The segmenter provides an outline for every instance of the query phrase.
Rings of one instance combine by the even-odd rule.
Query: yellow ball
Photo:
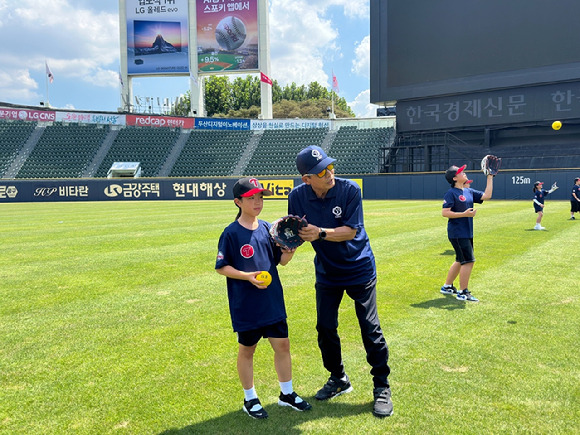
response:
[[[262,285],[268,286],[270,285],[272,281],[272,277],[270,273],[266,271],[261,271],[256,277],[257,280],[262,281],[263,284]]]
[[[562,122],[560,121],[554,121],[552,124],[552,128],[555,130],[559,130],[562,126]]]

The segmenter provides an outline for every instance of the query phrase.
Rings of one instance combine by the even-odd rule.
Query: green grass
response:
[[[339,314],[344,360],[355,391],[327,403],[316,402],[312,397],[327,379],[316,342],[315,322],[313,250],[305,244],[287,267],[280,267],[289,318],[295,389],[313,403],[313,411],[303,414],[277,406],[278,385],[273,365],[273,353],[267,341],[260,342],[255,359],[255,385],[270,418],[266,421],[253,421],[241,411],[243,395],[236,371],[237,342],[230,323],[224,278],[213,271],[218,237],[237,212],[231,201],[133,202],[2,204],[0,217],[0,433],[77,434],[296,433],[580,433],[580,315],[577,243],[580,223],[569,221],[568,201],[548,201],[543,224],[548,231],[531,231],[536,218],[530,202],[492,201],[480,206],[475,222],[476,262],[469,288],[482,302],[470,305],[438,294],[453,257],[438,201],[365,201],[365,218],[379,273],[378,300],[381,323],[390,348],[391,380],[395,415],[383,420],[372,417],[372,385],[352,304],[345,297]],[[285,213],[285,201],[268,201],[261,218],[271,221]]]

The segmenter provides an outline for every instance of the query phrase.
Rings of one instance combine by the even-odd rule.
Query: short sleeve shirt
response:
[[[335,186],[327,192],[325,199],[318,198],[311,187],[305,183],[294,188],[289,194],[288,207],[289,214],[304,216],[309,223],[324,228],[334,228],[346,226],[357,230],[354,239],[341,242],[334,242],[322,240],[313,241],[312,246],[316,253],[314,261],[317,282],[330,286],[355,285],[367,283],[376,277],[376,271],[375,260],[364,225],[364,220],[361,191],[357,184],[350,180],[335,178]]]
[[[460,189],[452,186],[444,196],[444,200],[442,208],[450,208],[451,211],[461,213],[473,207],[474,203],[483,203],[482,197],[484,192],[468,188]],[[473,238],[473,217],[462,217],[458,218],[448,219],[448,236],[450,239],[459,238]]]
[[[215,268],[219,269],[228,265],[238,270],[247,272],[262,271],[268,271],[272,277],[272,283],[265,289],[259,289],[248,281],[228,278],[226,279],[231,320],[234,331],[239,332],[251,330],[276,323],[287,318],[285,307],[282,287],[276,266],[280,261],[282,255],[280,248],[276,246],[269,234],[270,223],[260,220],[257,230],[246,229],[237,220],[225,228],[219,239]]]
[[[538,201],[539,203],[544,204],[545,198],[545,196],[549,193],[545,190],[540,190],[542,189],[538,190],[534,193],[534,199]]]
[[[575,184],[574,185],[572,189],[572,192],[570,196],[570,200],[573,201],[577,201],[577,198],[580,199],[580,186]],[[575,193],[576,197],[576,198],[574,196]]]

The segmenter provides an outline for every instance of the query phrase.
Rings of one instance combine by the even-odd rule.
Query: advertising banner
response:
[[[198,68],[199,74],[205,74],[242,71],[250,72],[259,70],[258,53],[259,43],[258,20],[258,0],[213,0],[196,2],[197,30],[197,42]]]
[[[306,119],[273,119],[271,120],[251,120],[251,130],[271,130],[294,129],[321,128],[331,129],[331,120],[314,119],[310,120]]]
[[[580,117],[580,82],[567,82],[540,86],[514,88],[417,100],[401,101],[397,102],[397,130],[401,132],[437,129],[452,129],[470,126],[490,126],[500,124],[534,122],[538,120],[562,120]]]
[[[228,119],[206,118],[195,118],[195,129],[222,130],[250,130],[251,123],[249,119]]]
[[[188,0],[126,0],[127,32],[127,71],[129,75],[152,75],[185,74],[189,73],[189,45]]]
[[[194,129],[194,119],[192,118],[158,116],[138,115],[126,115],[126,125],[132,126],[149,127],[162,127],[190,129]]]
[[[91,124],[125,125],[125,115],[107,114],[80,113],[78,112],[56,112],[56,121],[61,122],[69,122]]]
[[[27,180],[0,180],[0,203],[35,202],[84,201],[180,200],[194,200],[233,199],[232,189],[238,178],[150,178],[111,178],[109,179],[73,179],[65,180],[61,179]],[[281,180],[268,180],[265,185],[275,193],[274,198],[287,198],[290,191],[294,186],[294,180],[289,179]]]
[[[50,122],[56,120],[56,112],[52,111],[29,110],[25,109],[20,109],[0,108],[0,119],[15,120],[27,121],[40,122]]]
[[[238,177],[225,178],[137,178],[20,180],[0,179],[0,203],[44,202],[113,201],[180,200],[233,200],[232,188]],[[441,200],[450,186],[441,173],[418,173],[416,174],[385,174],[364,176],[350,179],[357,183],[364,192],[363,197],[368,200]],[[550,170],[523,170],[503,171],[494,179],[494,199],[523,200],[529,201],[531,207],[533,195],[532,188],[535,180],[542,180],[549,186],[556,182],[562,188],[555,191],[550,197],[554,200],[569,201],[570,191],[565,186],[572,186],[574,178],[578,176],[578,171],[573,169],[554,169]],[[300,177],[260,178],[262,185],[273,192],[273,196],[264,197],[267,200],[285,200],[292,189],[303,182]],[[482,172],[474,172],[469,176],[474,180],[472,187],[479,190],[484,190],[486,181]]]

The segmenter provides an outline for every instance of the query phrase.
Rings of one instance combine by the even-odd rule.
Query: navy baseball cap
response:
[[[455,183],[454,182],[453,178],[458,175],[463,171],[465,170],[466,166],[467,165],[464,165],[460,167],[453,165],[446,171],[445,176],[446,180],[451,184]]]
[[[327,156],[323,149],[317,146],[309,146],[309,147],[302,149],[297,156],[296,163],[297,168],[301,175],[312,174],[318,174],[329,165],[337,161]]]
[[[233,188],[233,194],[235,198],[246,197],[250,197],[256,194],[261,192],[265,196],[270,196],[274,194],[269,190],[264,188],[257,178],[251,177],[246,177],[238,180],[235,184]]]

